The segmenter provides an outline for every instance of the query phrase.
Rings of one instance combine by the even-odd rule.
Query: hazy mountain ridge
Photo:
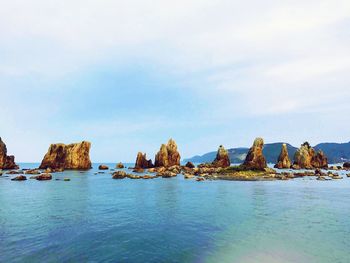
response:
[[[321,143],[313,147],[317,150],[321,150],[325,153],[328,158],[329,163],[338,163],[350,160],[350,142],[346,143]],[[265,144],[263,152],[265,156],[268,163],[276,163],[283,143],[279,142],[275,143]],[[232,163],[242,163],[247,155],[249,148],[234,148],[228,149],[230,159]],[[190,161],[196,163],[200,163],[211,162],[215,159],[216,151],[211,152],[201,155],[197,155],[193,157],[185,159],[184,162]],[[292,161],[297,148],[287,143],[287,147],[289,155]]]

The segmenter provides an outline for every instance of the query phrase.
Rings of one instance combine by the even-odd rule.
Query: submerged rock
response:
[[[284,143],[282,146],[281,152],[279,156],[277,164],[273,167],[280,169],[289,169],[291,167],[291,163],[288,152],[286,143],[285,145]]]
[[[11,179],[11,181],[22,181],[27,180],[26,176],[22,175],[18,175],[20,176],[17,176]]]
[[[7,153],[7,148],[5,144],[0,137],[0,169],[7,170],[12,169],[16,169],[20,168],[16,165],[14,156],[8,156]]]
[[[178,153],[176,142],[172,139],[170,139],[167,144],[168,145],[162,144],[158,153],[156,154],[155,159],[155,167],[168,167],[176,165],[180,165],[180,157],[181,159],[179,152]]]
[[[214,167],[229,167],[230,165],[230,160],[228,152],[221,144],[218,149],[216,157],[212,164],[213,164]]]
[[[294,163],[292,167],[292,168],[297,169],[304,169],[323,168],[327,168],[328,166],[328,161],[326,156],[325,155],[321,150],[316,153],[316,151],[312,148],[308,142],[305,142],[296,152],[294,156]]]
[[[55,169],[80,169],[84,170],[92,168],[90,159],[89,154],[91,146],[90,142],[84,141],[80,143],[75,143],[67,145],[61,143],[57,144],[51,144],[48,151],[45,156],[40,166],[40,169],[44,169],[48,168]]]
[[[146,152],[144,155],[142,152],[138,152],[135,164],[135,169],[146,169],[154,167],[151,159],[149,160],[147,160],[146,156]]]
[[[267,166],[266,160],[263,154],[264,139],[260,138],[256,138],[254,142],[252,147],[250,149],[243,164],[244,169],[260,170],[264,170]]]

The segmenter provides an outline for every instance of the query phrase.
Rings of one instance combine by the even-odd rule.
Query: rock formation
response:
[[[90,159],[89,154],[91,146],[91,142],[82,141],[84,142],[66,145],[61,143],[57,144],[51,144],[48,151],[44,157],[40,166],[40,169],[44,169],[48,168],[55,169],[79,169],[83,170],[92,168]]]
[[[191,162],[187,162],[185,166],[186,167],[191,169],[195,168],[195,165]]]
[[[135,169],[146,169],[154,167],[151,159],[149,160],[147,160],[146,156],[147,155],[140,152],[138,152],[137,157],[135,164]]]
[[[156,154],[155,159],[155,167],[168,167],[176,165],[180,165],[180,157],[181,159],[179,152],[178,153],[176,142],[172,139],[170,139],[167,144],[168,145],[162,144],[158,153]]]
[[[285,145],[284,143],[282,146],[281,152],[279,156],[277,164],[273,167],[280,169],[289,169],[291,167],[291,163],[288,152],[286,143]]]
[[[230,161],[228,152],[221,144],[218,149],[216,157],[212,164],[216,167],[229,167],[230,165]]]
[[[263,152],[264,140],[261,138],[256,138],[254,142],[252,147],[250,149],[243,164],[244,169],[260,170],[264,170],[267,166],[266,160],[264,156],[263,157]]]
[[[328,162],[327,158],[321,150],[317,152],[312,148],[308,142],[305,142],[297,151],[294,156],[294,163],[292,167],[292,168],[297,169],[304,169],[323,168],[327,168],[328,166]]]
[[[5,144],[0,137],[0,169],[6,170],[9,169],[16,169],[20,168],[16,165],[15,161],[15,157],[13,156],[8,156],[7,153],[7,148]]]

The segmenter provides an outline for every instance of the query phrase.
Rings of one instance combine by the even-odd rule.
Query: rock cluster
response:
[[[323,168],[327,168],[328,166],[328,162],[327,158],[323,152],[321,151],[316,152],[310,145],[309,143],[305,142],[297,151],[294,156],[294,163],[292,167],[294,169],[304,169]]]
[[[57,144],[51,144],[48,151],[44,157],[40,166],[40,169],[44,169],[48,168],[55,169],[79,169],[84,170],[92,168],[90,159],[89,154],[91,146],[91,142],[82,141],[84,142],[66,145],[61,143]]]
[[[162,144],[158,153],[156,154],[155,159],[155,167],[168,167],[176,165],[180,165],[180,157],[181,159],[179,152],[178,153],[176,142],[172,139],[170,139],[167,144],[168,145]]]
[[[6,170],[11,169],[16,169],[20,168],[16,165],[14,156],[8,156],[7,153],[7,149],[5,144],[0,137],[0,169]]]
[[[146,152],[144,155],[142,152],[138,152],[135,164],[135,169],[145,169],[152,168],[153,166],[152,160],[147,160],[146,156]]]
[[[229,167],[230,165],[230,160],[228,152],[221,144],[218,149],[216,157],[212,164],[213,164],[214,167]]]
[[[264,140],[261,138],[256,138],[254,142],[252,147],[250,149],[243,164],[244,169],[259,170],[264,170],[267,166],[266,160],[264,156],[263,157],[263,152]]]
[[[284,143],[282,146],[281,152],[279,156],[277,164],[273,167],[280,169],[289,169],[291,167],[291,163],[288,152],[286,143],[285,145]]]

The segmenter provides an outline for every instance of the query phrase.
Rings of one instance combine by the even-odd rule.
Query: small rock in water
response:
[[[52,180],[52,175],[50,174],[42,174],[35,177],[35,179],[39,181]]]
[[[119,162],[116,166],[117,169],[123,169],[124,167],[123,163]]]
[[[20,176],[17,176],[11,179],[11,181],[22,181],[27,180],[26,176],[22,175],[18,175]]]
[[[106,165],[99,165],[98,169],[101,170],[107,170],[110,168]]]
[[[70,178],[64,178],[64,181],[70,181]]]
[[[118,172],[113,173],[112,178],[113,179],[124,179],[127,175],[125,171],[116,171]]]
[[[203,181],[206,180],[202,177],[198,177],[197,176],[196,181]]]

